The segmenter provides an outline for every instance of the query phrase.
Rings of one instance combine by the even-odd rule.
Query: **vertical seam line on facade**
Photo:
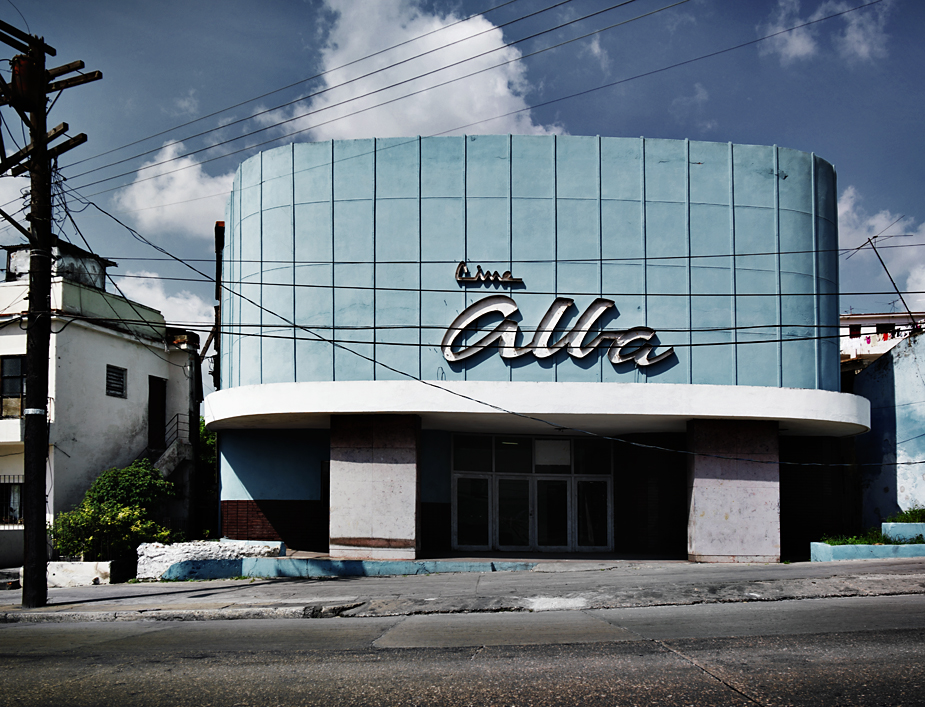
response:
[[[689,345],[693,343],[692,292],[692,255],[691,232],[691,210],[690,177],[691,162],[690,157],[690,140],[685,138],[685,199],[686,203],[685,214],[685,223],[687,246],[687,266],[688,318],[688,383],[693,383],[693,347]]]
[[[813,300],[814,322],[814,352],[815,388],[820,389],[820,368],[821,364],[820,345],[819,286],[818,279],[819,275],[818,256],[819,243],[818,239],[817,206],[818,185],[817,180],[816,159],[814,151],[811,155],[811,169],[812,201],[811,205],[813,250]]]
[[[464,259],[468,262],[469,258],[468,249],[468,146],[469,136],[464,134],[463,139],[463,161],[462,165],[463,169],[463,213]],[[461,291],[462,301],[463,299],[461,312],[468,306],[468,292],[464,286]],[[464,381],[468,380],[468,367],[463,367],[462,373]]]
[[[259,352],[259,382],[263,384],[263,361],[264,319],[264,290],[263,286],[264,264],[263,244],[264,236],[264,220],[263,195],[264,181],[263,176],[264,172],[263,168],[264,152],[261,152],[259,163],[259,201],[260,217],[259,221],[260,225],[260,252],[259,261],[260,271],[259,284],[260,322],[258,342]]]
[[[553,135],[553,206],[554,210],[553,217],[554,239],[554,287],[555,297],[559,298],[558,266],[559,268],[558,255],[558,177],[558,135]],[[553,378],[554,382],[558,382],[558,362],[553,361]]]
[[[508,136],[508,233],[509,258],[509,271],[513,271],[513,217],[512,208],[513,200],[512,194],[513,168],[513,137],[510,133]],[[508,381],[512,381],[513,377],[512,373],[513,367],[505,363],[502,358],[502,363],[507,368]]]
[[[418,297],[419,301],[418,314],[418,378],[423,379],[423,340],[422,336],[423,322],[423,249],[422,245],[423,239],[422,216],[422,171],[423,167],[422,156],[422,140],[420,134],[417,139],[418,155],[418,258]]]
[[[292,347],[292,378],[293,382],[298,382],[297,360],[298,338],[298,331],[296,317],[296,270],[297,266],[296,247],[295,186],[295,143],[291,143],[290,148],[291,188],[291,209],[290,216],[292,235],[292,281],[293,285],[292,308],[293,338]]]
[[[599,296],[603,299],[603,246],[602,191],[602,141],[599,134],[597,137],[597,191],[598,213],[598,244],[599,258],[598,262],[599,278]],[[605,357],[599,355],[598,366],[598,380],[603,383],[604,375],[604,366],[603,362]],[[596,322],[596,332],[602,332],[604,328],[600,322]]]
[[[834,243],[837,255],[837,250],[839,241],[837,207],[837,172],[834,165],[830,165],[832,170],[832,193],[836,199],[835,217],[832,223],[834,230]],[[836,254],[836,265],[834,275],[835,279],[834,283],[835,285],[834,292],[830,296],[835,296],[837,321],[840,319],[840,315],[838,301],[840,289],[840,269],[838,263],[838,258]],[[840,372],[836,379],[837,386],[833,389],[837,392],[841,392]],[[839,327],[835,327],[833,333],[837,337],[839,333]],[[836,338],[838,347],[840,350],[840,339]],[[828,330],[833,330],[830,326]]]
[[[732,307],[732,318],[733,384],[738,386],[739,378],[738,362],[737,297],[737,269],[735,225],[734,150],[733,144],[728,142],[729,199],[730,240],[732,291],[731,303]]]
[[[378,145],[378,138],[373,137],[372,166],[372,268],[373,288],[372,319],[373,323],[372,334],[372,381],[377,380],[378,373],[377,358],[378,352],[376,342],[378,338],[377,323],[377,254],[376,250],[377,242],[377,235],[376,210],[378,196],[377,185]]]
[[[642,288],[643,310],[643,325],[648,327],[648,285],[647,238],[646,203],[646,137],[640,136],[640,232],[642,243]],[[637,382],[641,379],[641,374],[637,366],[633,377]],[[647,382],[644,377],[641,382]]]
[[[777,310],[778,368],[778,387],[783,387],[783,346],[782,289],[781,258],[780,207],[780,177],[779,150],[776,144],[773,149],[774,192],[775,210],[775,240],[777,283]]]
[[[333,138],[330,142],[330,204],[331,226],[331,336],[336,339],[337,334],[336,327],[336,260],[335,227],[335,147]],[[331,380],[336,381],[336,372],[337,346],[331,346]]]

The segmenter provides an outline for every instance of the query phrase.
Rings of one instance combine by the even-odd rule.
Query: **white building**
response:
[[[105,469],[127,465],[143,454],[155,460],[164,474],[184,487],[190,453],[190,412],[199,410],[198,336],[167,327],[161,312],[105,291],[106,268],[115,264],[62,242],[55,248],[51,294],[53,312],[49,376],[49,443],[46,473],[46,519],[71,508],[80,501],[92,481]],[[0,284],[0,377],[2,384],[2,418],[0,422],[0,568],[22,563],[21,486],[23,479],[23,423],[29,254],[28,246],[8,248],[6,280]]]
[[[859,371],[890,350],[900,341],[915,331],[920,331],[925,321],[925,312],[894,312],[886,313],[844,314],[840,315],[840,356],[843,371]]]

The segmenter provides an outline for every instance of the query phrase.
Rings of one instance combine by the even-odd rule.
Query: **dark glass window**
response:
[[[535,443],[536,455],[536,473],[557,474],[571,474],[571,445],[569,439],[536,439]]]
[[[609,474],[611,470],[611,444],[609,440],[597,439],[578,439],[574,440],[575,474]]]
[[[861,325],[857,324],[849,325],[849,334],[850,338],[860,338],[861,334]]]
[[[2,356],[0,360],[0,391],[2,391],[2,418],[18,418],[22,416],[25,388],[25,356]]]
[[[0,483],[0,524],[22,524],[21,498],[22,483]],[[19,480],[22,477],[0,477],[1,478],[11,478]]]
[[[483,472],[492,472],[492,440],[490,436],[479,436],[459,435],[454,438],[454,453],[453,465],[455,471]]]
[[[495,465],[494,472],[499,473],[532,473],[533,469],[532,438],[516,437],[495,437]]]
[[[465,546],[487,546],[489,542],[489,479],[479,479],[459,478],[457,482],[457,544]]]
[[[106,395],[114,397],[126,398],[126,369],[110,365],[106,365]]]

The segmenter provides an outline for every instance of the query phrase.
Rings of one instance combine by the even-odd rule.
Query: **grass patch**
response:
[[[916,504],[909,509],[895,514],[887,518],[885,522],[902,523],[925,523],[925,508]]]
[[[832,536],[824,535],[820,541],[831,545],[894,545],[917,544],[925,544],[925,537],[920,535],[908,540],[902,540],[894,539],[883,534],[880,529],[876,527],[872,527],[866,533],[855,536]]]

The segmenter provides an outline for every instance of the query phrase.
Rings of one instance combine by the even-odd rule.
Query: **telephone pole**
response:
[[[50,148],[48,143],[69,129],[63,123],[49,132],[47,128],[47,94],[102,78],[98,71],[59,81],[53,79],[84,67],[82,60],[46,71],[46,55],[55,56],[57,52],[40,37],[27,34],[0,20],[0,41],[21,52],[11,60],[12,78],[9,85],[0,76],[0,105],[11,105],[28,127],[31,143],[9,158],[0,142],[0,175],[10,171],[13,176],[29,171],[31,179],[31,205],[28,231],[5,212],[0,214],[26,236],[31,245],[28,302],[24,426],[23,518],[24,526],[24,559],[22,605],[28,607],[40,607],[47,603],[46,466],[48,451],[48,385],[51,312],[50,291],[52,252],[55,239],[52,233],[51,164],[62,153],[86,141],[86,134],[80,134]]]

